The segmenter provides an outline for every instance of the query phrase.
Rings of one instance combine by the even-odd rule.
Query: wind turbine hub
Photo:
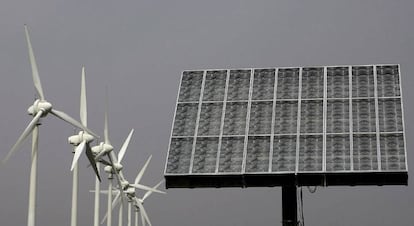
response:
[[[128,188],[129,184],[129,182],[125,180],[123,181],[121,181],[122,189],[124,189]]]
[[[99,154],[103,149],[104,142],[101,142],[100,144],[91,148],[92,151],[95,156]]]
[[[27,111],[28,111],[29,115],[35,116],[40,110],[42,113],[41,117],[45,117],[51,110],[52,108],[52,104],[44,100],[37,99],[32,106],[29,107]]]
[[[125,193],[131,196],[135,196],[135,189],[131,187],[128,187],[126,191],[125,189]]]
[[[114,149],[112,145],[105,143],[103,145],[103,151],[107,152],[106,153],[110,152]]]
[[[85,141],[88,143],[92,141],[93,141],[94,137],[85,131],[80,131],[78,135],[83,138],[81,139]]]
[[[114,163],[114,166],[115,168],[118,172],[123,169],[123,166],[119,163]]]
[[[77,134],[79,135],[74,135],[69,137],[68,140],[69,143],[75,146],[79,145],[81,142],[86,141],[88,143],[92,141],[93,141],[93,136],[84,131],[81,131]]]

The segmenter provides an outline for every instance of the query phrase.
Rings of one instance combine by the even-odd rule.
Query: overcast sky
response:
[[[152,153],[152,161],[142,181],[146,185],[154,185],[162,178],[181,71],[186,69],[328,65],[341,65],[395,63],[401,64],[409,167],[414,160],[412,151],[414,129],[411,119],[414,109],[411,99],[414,95],[414,34],[412,25],[414,20],[414,1],[408,0],[362,0],[334,1],[330,0],[290,1],[208,1],[70,0],[3,0],[0,4],[0,123],[1,159],[5,156],[30,120],[25,110],[33,103],[35,91],[33,85],[24,34],[23,24],[28,24],[46,98],[57,108],[79,119],[79,102],[81,66],[86,65],[89,127],[103,136],[105,85],[109,90],[109,116],[110,138],[115,147],[120,147],[132,127],[136,131],[124,160],[124,172],[130,181]],[[167,195],[154,194],[144,204],[154,226],[263,225],[281,225],[281,188],[228,189],[169,189]],[[377,226],[398,225],[414,225],[414,185],[409,179],[409,186],[335,187],[320,188],[313,194],[304,189],[304,212],[306,225],[328,226],[333,225]],[[66,138],[74,133],[74,128],[55,118],[47,117],[42,122],[40,132],[38,182],[37,225],[70,225],[71,189],[72,176],[69,170],[73,154]],[[26,225],[27,215],[30,144],[30,138],[5,166],[0,166],[0,225]],[[87,192],[94,187],[94,177],[85,157],[80,159],[79,225],[93,225],[93,195]],[[102,214],[107,201],[102,196]],[[104,179],[102,185],[106,187],[108,182]]]

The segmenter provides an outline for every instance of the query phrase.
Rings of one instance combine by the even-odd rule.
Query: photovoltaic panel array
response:
[[[281,186],[287,183],[294,183],[300,185],[359,185],[407,184],[407,167],[401,87],[401,79],[399,65],[365,65],[363,66],[336,66],[248,69],[212,70],[190,70],[182,73],[165,171],[167,187],[210,187]]]

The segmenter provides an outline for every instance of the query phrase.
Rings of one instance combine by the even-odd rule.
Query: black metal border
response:
[[[340,173],[298,173],[296,176],[294,173],[284,174],[244,174],[222,175],[218,174],[212,175],[165,175],[167,189],[172,188],[214,188],[235,187],[239,187],[243,188],[248,187],[274,187],[290,185],[305,186],[359,186],[364,185],[368,186],[399,185],[408,185],[408,172],[342,172]]]

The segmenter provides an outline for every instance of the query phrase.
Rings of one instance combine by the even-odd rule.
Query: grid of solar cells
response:
[[[166,175],[271,173],[292,173],[313,172],[317,173],[342,172],[381,172],[406,171],[407,167],[403,120],[399,65],[370,65],[366,66],[338,66],[283,68],[214,70],[185,71],[182,75],[165,171]]]

